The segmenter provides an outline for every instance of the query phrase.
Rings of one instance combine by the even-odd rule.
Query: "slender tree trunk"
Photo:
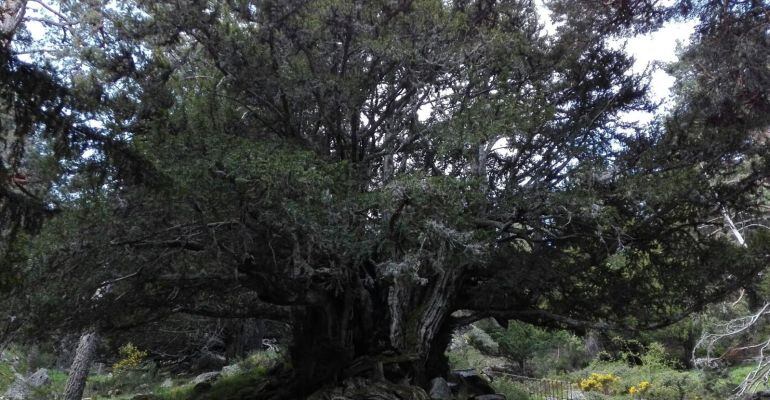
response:
[[[69,376],[65,387],[63,400],[81,400],[90,368],[95,355],[97,335],[94,331],[87,331],[80,338],[74,359],[71,366]]]

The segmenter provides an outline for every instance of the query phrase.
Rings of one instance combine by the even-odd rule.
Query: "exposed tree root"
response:
[[[321,389],[310,396],[307,400],[406,400],[429,400],[428,394],[421,388],[416,386],[396,384],[385,381],[373,381],[369,379],[361,378],[352,378],[343,382],[342,386]]]

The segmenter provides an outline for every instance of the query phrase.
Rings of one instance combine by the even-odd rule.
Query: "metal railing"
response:
[[[506,373],[498,371],[495,375],[499,377],[503,377],[522,389],[524,391],[528,393],[533,400],[570,400],[585,399],[585,394],[573,383],[564,381],[545,379],[540,379]]]

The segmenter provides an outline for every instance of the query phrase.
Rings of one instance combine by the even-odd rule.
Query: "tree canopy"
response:
[[[327,382],[380,373],[394,381],[408,376],[417,385],[445,372],[444,350],[453,327],[487,317],[575,329],[642,329],[671,323],[746,284],[767,265],[768,239],[764,231],[749,232],[745,249],[725,237],[722,214],[757,212],[770,164],[766,145],[770,120],[768,28],[769,5],[760,1],[681,1],[665,8],[654,1],[548,1],[556,27],[548,34],[536,2],[521,0],[418,0],[164,1],[109,2],[59,1],[54,26],[65,32],[46,39],[68,49],[23,63],[19,54],[36,54],[36,41],[12,30],[2,60],[3,141],[0,165],[0,219],[3,223],[3,251],[20,253],[5,268],[17,277],[15,294],[31,286],[44,287],[17,304],[34,327],[69,330],[95,325],[105,332],[125,330],[181,314],[226,318],[266,318],[287,322],[292,328],[292,375],[300,384],[276,389],[277,397],[307,395]],[[624,113],[657,109],[647,95],[649,75],[632,73],[633,60],[615,43],[627,35],[654,29],[667,20],[687,17],[700,21],[690,44],[670,70],[677,78],[675,106],[650,124],[629,123]]]

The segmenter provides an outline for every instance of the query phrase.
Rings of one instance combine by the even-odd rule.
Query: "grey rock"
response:
[[[167,378],[161,383],[160,387],[163,388],[170,388],[173,386],[173,382],[171,378]]]
[[[467,317],[473,315],[473,311],[467,310],[456,310],[450,315],[453,317],[458,318]]]
[[[452,371],[449,376],[450,381],[457,384],[456,392],[469,396],[491,394],[496,394],[495,390],[491,387],[490,383],[486,378],[481,376],[473,369],[467,369]]]
[[[493,340],[489,334],[483,330],[473,325],[466,335],[470,344],[478,349],[484,353],[489,354],[499,354],[499,344]]]
[[[8,388],[2,397],[8,400],[21,400],[29,398],[31,389],[27,382],[21,374],[15,373],[15,379]]]
[[[451,372],[452,376],[455,376],[463,378],[474,376],[478,375],[478,374],[475,369],[471,368],[469,369],[461,369],[455,370]]]
[[[571,391],[568,395],[568,400],[584,400],[586,399],[586,395],[582,392],[578,391]]]
[[[493,318],[487,318],[474,322],[472,325],[481,329],[488,332],[494,330],[501,329],[503,328],[497,320]]]
[[[197,386],[198,385],[202,383],[211,383],[215,381],[219,378],[221,374],[217,371],[213,371],[213,372],[202,373],[195,378],[193,379],[192,384]]]
[[[441,377],[437,377],[433,379],[432,378],[431,382],[429,394],[431,399],[436,400],[448,400],[452,398],[452,394],[449,385],[445,379]]]
[[[7,350],[0,353],[0,361],[7,362],[18,362],[19,358],[19,357],[8,351]]]
[[[226,377],[236,375],[242,373],[242,368],[237,364],[232,364],[234,365],[229,365],[222,368],[221,373],[221,375]]]
[[[484,395],[479,395],[472,398],[475,400],[506,400],[506,396],[499,394],[486,394]]]
[[[45,385],[49,384],[51,380],[48,373],[48,370],[44,368],[40,368],[26,379],[26,380],[30,387],[34,388],[38,388]]]

